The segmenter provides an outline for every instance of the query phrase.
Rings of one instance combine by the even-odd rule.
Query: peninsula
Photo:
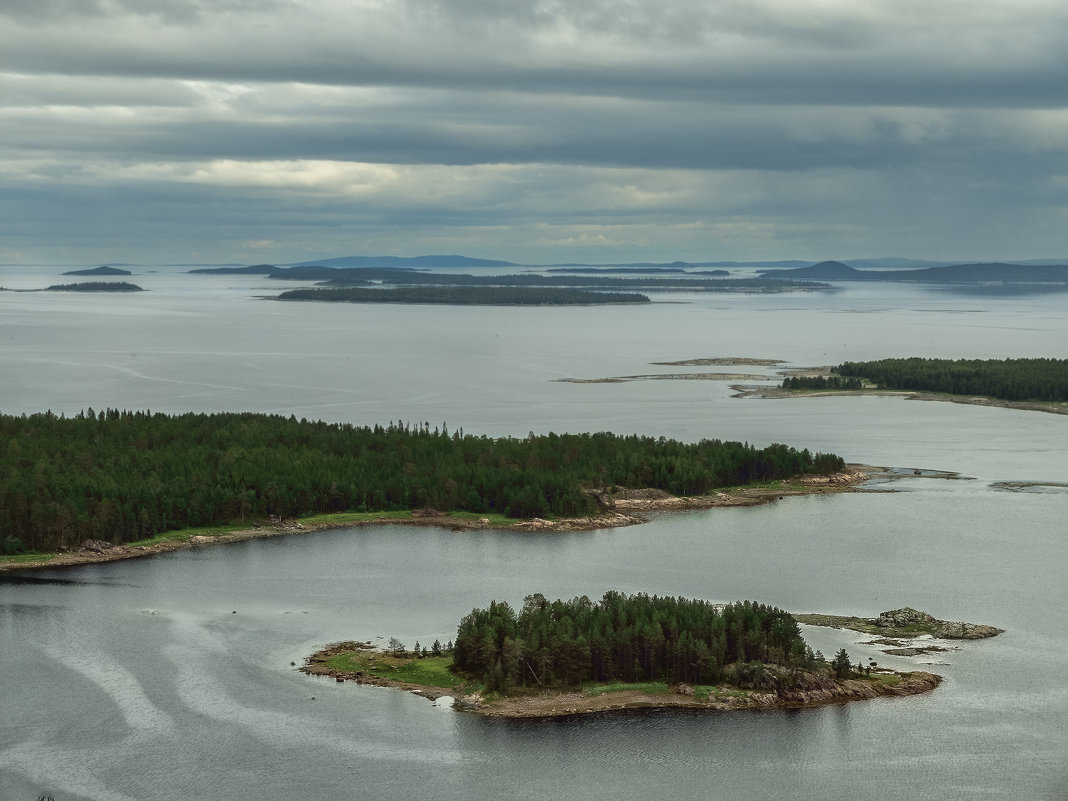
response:
[[[910,399],[946,401],[1068,414],[1068,359],[1036,358],[987,360],[910,357],[861,362],[846,362],[837,366],[786,370],[781,373],[785,376],[779,390],[739,387],[740,396],[787,397],[802,395],[873,394],[904,394]]]
[[[406,516],[413,510],[431,509],[481,520],[589,519],[593,527],[618,524],[621,505],[631,492],[658,492],[678,498],[707,497],[711,506],[733,488],[769,489],[778,498],[796,484],[800,492],[826,486],[846,468],[842,457],[774,444],[759,449],[747,443],[713,440],[685,443],[665,438],[598,433],[529,435],[521,439],[475,436],[422,422],[359,427],[252,413],[166,415],[108,409],[98,413],[90,409],[72,418],[48,413],[0,417],[0,556],[75,550],[88,539],[128,546],[168,533],[228,524],[244,529],[256,522],[325,514]]]
[[[409,649],[393,638],[385,648],[375,648],[369,641],[337,643],[311,655],[300,669],[308,674],[409,690],[433,699],[449,695],[457,708],[497,717],[547,717],[644,708],[684,708],[714,710],[789,708],[826,705],[877,697],[911,695],[935,689],[941,678],[926,672],[895,672],[854,664],[844,648],[830,661],[807,646],[793,617],[782,610],[749,601],[723,605],[697,600],[609,592],[597,603],[586,597],[550,602],[541,594],[527,596],[518,614],[506,603],[494,602],[486,609],[475,609],[460,622],[455,642]]]
[[[66,567],[146,557],[177,550],[226,544],[251,539],[306,534],[330,529],[390,525],[450,528],[455,531],[488,530],[564,533],[636,525],[648,522],[647,514],[686,510],[758,506],[793,496],[866,491],[858,486],[883,469],[851,464],[839,472],[826,475],[804,475],[758,484],[724,488],[708,495],[676,496],[662,490],[607,488],[590,492],[600,507],[594,513],[582,517],[512,518],[500,513],[445,512],[432,508],[375,512],[346,512],[315,514],[288,519],[277,516],[245,522],[182,528],[127,542],[88,538],[72,546],[63,546],[51,552],[25,551],[12,535],[0,540],[0,571]]]

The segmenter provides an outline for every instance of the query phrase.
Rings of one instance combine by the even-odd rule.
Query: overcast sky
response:
[[[988,260],[1068,257],[1068,4],[1061,0],[129,0],[1,0],[0,5],[0,263],[213,262],[274,263],[346,255],[455,253],[529,263],[876,257]]]

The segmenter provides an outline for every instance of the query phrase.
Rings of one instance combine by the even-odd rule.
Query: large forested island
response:
[[[408,648],[394,638],[385,649],[374,649],[369,642],[337,644],[309,657],[302,670],[309,673],[413,689],[431,697],[458,695],[461,707],[493,716],[525,717],[576,714],[626,708],[669,707],[724,709],[812,706],[889,695],[908,695],[933,689],[941,679],[930,673],[897,673],[854,664],[843,648],[830,661],[807,646],[793,617],[783,610],[749,601],[718,606],[701,600],[609,592],[597,603],[586,597],[549,602],[541,593],[528,596],[518,614],[507,602],[472,611],[459,624],[454,643]]]
[[[69,284],[61,284],[48,286],[46,291],[85,292],[137,292],[144,291],[142,287],[125,281],[92,281]]]
[[[1068,359],[1030,358],[997,360],[949,359],[910,357],[846,363],[812,374],[787,375],[782,384],[784,390],[811,391],[865,391],[880,390],[940,393],[952,396],[979,396],[1013,403],[1068,404]]]
[[[362,427],[251,413],[166,415],[110,409],[97,413],[91,409],[70,418],[48,412],[26,416],[0,415],[0,553],[44,552],[79,546],[86,539],[125,544],[177,529],[336,512],[372,513],[423,510],[521,518],[596,516],[612,504],[611,495],[619,488],[647,488],[677,495],[699,495],[727,487],[785,479],[802,474],[831,474],[845,467],[841,457],[775,444],[760,449],[744,443],[709,440],[689,444],[663,438],[593,434],[551,434],[494,439],[423,423]]]

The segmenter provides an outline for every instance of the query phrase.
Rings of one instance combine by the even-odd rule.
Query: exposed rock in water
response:
[[[948,639],[980,639],[997,635],[1003,631],[991,626],[961,622],[953,622],[936,619],[928,613],[906,607],[881,613],[874,621],[875,625],[881,628],[901,629],[918,627],[937,637]]]
[[[906,607],[881,613],[876,619],[822,614],[793,614],[794,618],[800,623],[811,625],[844,628],[879,636],[883,639],[877,644],[886,644],[886,638],[910,639],[924,635],[945,639],[983,639],[1002,633],[1002,629],[987,625],[940,620],[925,612]],[[900,646],[905,643],[892,643]]]

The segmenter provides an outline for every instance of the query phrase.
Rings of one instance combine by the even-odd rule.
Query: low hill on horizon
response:
[[[1044,265],[999,263],[984,263],[958,264],[918,269],[898,270],[860,270],[838,261],[826,261],[809,267],[787,270],[760,270],[760,274],[772,273],[776,278],[816,280],[901,282],[941,284],[999,284],[1068,286],[1068,265]]]
[[[62,275],[91,276],[130,276],[131,272],[128,270],[115,268],[115,267],[104,265],[99,267],[88,269],[73,270],[62,273]]]

